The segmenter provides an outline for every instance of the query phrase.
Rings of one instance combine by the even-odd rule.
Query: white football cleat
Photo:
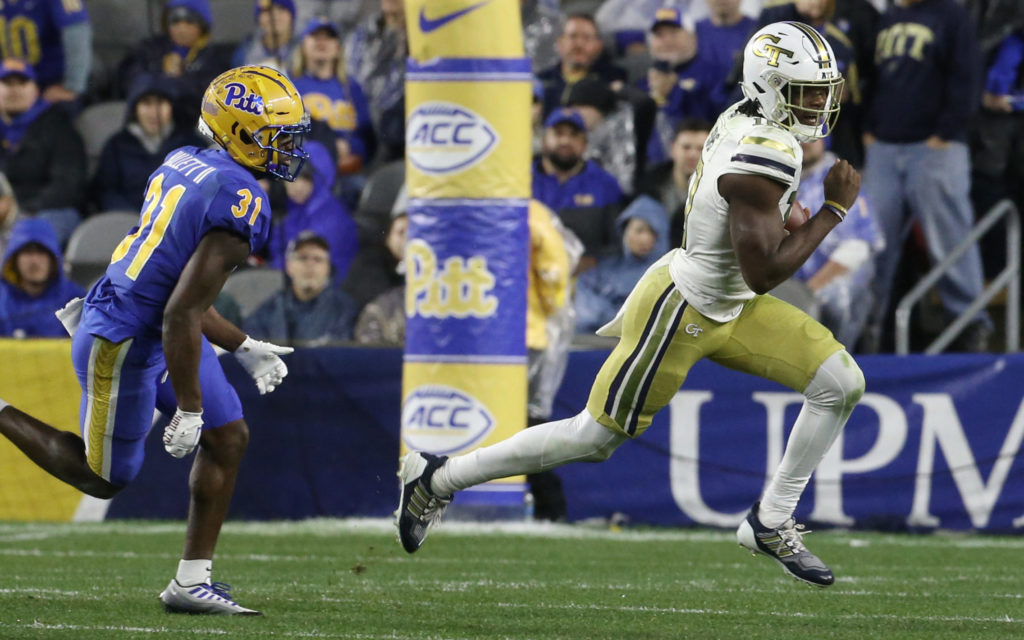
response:
[[[159,596],[165,610],[170,613],[204,614],[219,615],[239,615],[262,616],[261,612],[243,607],[233,600],[229,594],[230,586],[224,583],[216,582],[211,584],[205,583],[189,586],[181,586],[176,579],[172,579],[169,585]]]

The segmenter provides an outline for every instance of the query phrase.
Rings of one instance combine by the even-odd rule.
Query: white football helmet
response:
[[[757,102],[766,118],[788,129],[802,142],[824,137],[831,133],[839,114],[844,81],[831,46],[813,27],[799,22],[779,22],[765,26],[751,37],[744,50],[742,91],[746,97]],[[804,106],[804,93],[809,90],[827,93],[822,107]],[[814,123],[800,120],[800,116],[809,121],[811,113],[816,117]]]

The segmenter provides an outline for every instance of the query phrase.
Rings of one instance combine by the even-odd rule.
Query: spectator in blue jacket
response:
[[[351,339],[358,309],[353,299],[331,280],[330,248],[326,240],[312,231],[306,231],[292,240],[289,244],[285,261],[286,288],[262,304],[243,323],[244,331],[255,339],[270,340],[280,343],[298,343],[309,346]]]
[[[652,163],[662,162],[668,158],[675,127],[685,118],[697,118],[714,121],[725,106],[724,79],[717,74],[714,61],[706,55],[698,40],[694,26],[679,10],[665,7],[657,10],[653,18],[648,39],[653,60],[646,76],[637,86],[654,100],[658,107],[653,133],[646,149],[646,160]]]
[[[338,28],[332,21],[314,17],[304,29],[294,59],[291,77],[303,100],[304,105],[314,120],[322,121],[334,132],[338,173],[345,175],[355,174],[368,164],[373,155],[375,143],[372,121],[368,102],[358,81],[348,75],[344,62]],[[361,182],[355,188],[361,190]]]
[[[83,93],[88,82],[92,57],[92,31],[84,2],[78,1],[50,2],[12,1],[0,3],[0,16],[4,21],[5,42],[3,49],[9,55],[24,56],[35,69],[43,96],[50,103],[72,101]]]
[[[349,212],[331,193],[335,177],[334,167],[327,149],[317,142],[309,141],[303,146],[310,156],[296,180],[284,183],[287,199],[287,213],[274,229],[269,248],[269,256],[272,267],[281,268],[285,266],[288,245],[303,232],[311,231],[323,238],[330,247],[334,279],[339,282],[345,279],[350,265],[358,249],[358,229]]]
[[[2,257],[2,277],[0,281],[0,335],[19,338],[34,337],[68,337],[67,331],[53,314],[72,299],[86,295],[81,287],[67,279],[64,274],[61,254],[55,232],[45,219],[21,219],[13,228],[8,246]]]
[[[615,219],[624,195],[616,179],[595,162],[584,158],[587,146],[587,128],[581,115],[572,108],[559,108],[546,119],[541,155],[533,162],[532,196],[558,214],[564,224],[580,238],[585,248],[585,255],[581,263],[583,269],[592,266],[597,256],[618,245],[618,235],[615,229]]]
[[[976,212],[983,214],[1004,198],[1014,198],[1020,208],[1024,203],[1024,28],[1008,35],[996,48],[986,74],[981,109],[972,125],[971,137],[972,199]],[[982,255],[987,274],[993,274],[1001,269],[1005,260],[1004,238],[991,238],[992,233],[982,240]],[[986,243],[994,239],[990,252]]]
[[[138,77],[126,102],[125,125],[106,142],[103,148],[93,185],[94,194],[101,211],[140,211],[149,177],[163,161],[169,152],[181,146],[193,145],[202,147],[206,145],[194,132],[194,128],[175,123],[173,104],[176,96],[173,87],[155,74],[143,74]]]
[[[869,203],[863,195],[850,207],[845,221],[828,234],[792,278],[807,284],[820,306],[822,323],[833,332],[836,338],[851,350],[857,344],[872,304],[871,281],[875,272],[874,258],[885,246],[885,242]],[[824,178],[837,159],[836,155],[825,150],[825,139],[802,144],[804,153],[801,178],[796,200],[812,213],[818,211],[825,201]]]
[[[162,15],[162,33],[145,39],[125,55],[119,66],[118,75],[121,95],[128,95],[137,77],[144,73],[160,74],[166,81],[175,84],[177,96],[176,114],[184,123],[194,126],[198,115],[202,96],[211,81],[230,66],[230,56],[223,48],[210,43],[213,20],[209,0],[167,0]]]
[[[616,221],[621,239],[621,249],[618,253],[602,257],[594,268],[582,274],[578,280],[574,304],[577,316],[577,332],[592,332],[613,319],[627,297],[646,270],[669,250],[668,233],[668,219],[664,209],[656,200],[647,196],[639,196],[621,213]]]
[[[876,258],[876,277],[872,280],[877,305],[870,321],[872,349],[880,348],[881,331],[893,325],[887,308],[906,233],[909,228],[906,211],[922,225],[930,260],[940,262],[969,232],[975,221],[970,199],[970,169],[967,139],[968,125],[976,109],[980,90],[980,51],[968,13],[956,0],[904,0],[904,4],[892,7],[882,16],[876,50],[875,87],[865,135],[866,158],[862,191],[876,209],[887,247]],[[936,284],[949,320],[960,316],[984,290],[980,254],[976,246],[967,251]],[[967,351],[986,351],[993,324],[983,310],[965,331],[954,348]]]

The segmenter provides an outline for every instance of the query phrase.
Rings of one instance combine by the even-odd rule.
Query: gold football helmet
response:
[[[301,146],[302,136],[310,131],[310,118],[304,109],[301,97],[291,81],[279,71],[266,66],[249,65],[228,70],[213,80],[204,94],[198,127],[200,132],[217,142],[237,162],[243,166],[289,181],[294,180],[308,156]]]

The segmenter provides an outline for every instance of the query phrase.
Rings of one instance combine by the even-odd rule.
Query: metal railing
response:
[[[1006,218],[1006,266],[970,305],[925,348],[924,353],[930,355],[941,353],[997,294],[1005,288],[1007,292],[1005,301],[1006,331],[1006,352],[1018,351],[1019,344],[1021,237],[1021,225],[1018,211],[1011,200],[1002,200],[990,209],[965,238],[938,264],[902,298],[896,309],[896,353],[902,355],[910,353],[910,317],[912,308],[959,259],[970,248],[1001,219]]]

